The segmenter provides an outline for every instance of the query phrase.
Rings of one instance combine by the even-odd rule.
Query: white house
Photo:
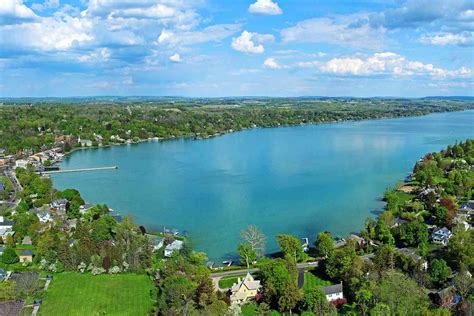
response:
[[[323,290],[325,294],[328,301],[329,302],[344,298],[343,295],[343,290],[342,281],[341,283],[329,286],[324,287]]]
[[[64,199],[59,199],[53,201],[49,204],[51,211],[60,213],[61,212],[66,212],[67,208],[68,200]]]
[[[431,235],[431,240],[435,243],[441,244],[443,245],[447,245],[450,238],[451,238],[452,234],[452,233],[450,230],[445,227],[441,228],[439,228],[435,229]]]
[[[15,161],[15,168],[21,168],[26,169],[29,163],[29,161],[24,159],[20,159]]]
[[[5,220],[6,219],[2,216],[0,216],[0,229],[12,229],[14,224],[14,222],[13,221],[9,221]]]
[[[183,241],[179,240],[176,240],[169,244],[165,247],[164,256],[169,257],[173,254],[174,251],[178,251],[182,249],[183,245]]]

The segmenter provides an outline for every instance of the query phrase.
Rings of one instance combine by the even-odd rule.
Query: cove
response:
[[[380,200],[385,190],[405,178],[419,158],[429,152],[438,151],[452,143],[474,137],[474,111],[435,114],[417,117],[248,130],[205,140],[182,139],[77,151],[65,159],[60,168],[68,169],[118,165],[119,170],[77,173],[57,174],[53,176],[54,186],[59,189],[76,188],[88,202],[106,204],[123,215],[131,214],[137,224],[144,225],[149,230],[162,230],[164,226],[188,232],[195,249],[206,252],[211,260],[221,260],[235,257],[240,231],[250,224],[259,226],[268,237],[267,252],[277,250],[273,236],[281,232],[309,238],[313,243],[317,233],[326,230],[341,236],[360,230],[366,217],[375,216],[384,206]]]

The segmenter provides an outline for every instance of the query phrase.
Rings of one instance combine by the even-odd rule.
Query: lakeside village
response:
[[[319,232],[314,242],[289,235],[276,235],[281,252],[265,257],[265,235],[256,227],[251,225],[241,233],[242,241],[237,250],[243,266],[211,267],[205,254],[193,251],[187,239],[173,232],[150,233],[142,226],[135,225],[129,217],[122,217],[104,205],[90,205],[84,201],[76,189],[57,191],[44,172],[64,157],[64,146],[36,153],[26,150],[12,156],[5,156],[6,149],[0,149],[0,315],[66,315],[99,313],[130,315],[277,315],[281,313],[298,313],[302,315],[332,315],[337,313],[352,315],[419,315],[469,315],[473,310],[473,282],[470,271],[474,268],[474,236],[472,228],[474,208],[474,140],[468,140],[436,153],[428,154],[417,162],[409,179],[385,193],[386,208],[376,220],[368,218],[360,234],[353,234],[344,239],[334,239],[330,232]],[[94,291],[82,291],[90,284],[95,284]],[[100,300],[110,301],[110,307],[104,307]]]

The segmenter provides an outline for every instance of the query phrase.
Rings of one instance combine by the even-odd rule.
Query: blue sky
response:
[[[457,0],[369,0],[363,1],[331,0],[46,0],[0,0],[0,96],[166,95],[193,96],[385,96],[474,95],[474,2]]]

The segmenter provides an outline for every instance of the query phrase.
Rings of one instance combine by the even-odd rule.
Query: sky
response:
[[[213,97],[232,96],[388,96],[414,97],[441,95],[474,95],[474,0],[367,0],[363,1],[335,0],[0,0],[0,97],[85,96],[118,95]]]

